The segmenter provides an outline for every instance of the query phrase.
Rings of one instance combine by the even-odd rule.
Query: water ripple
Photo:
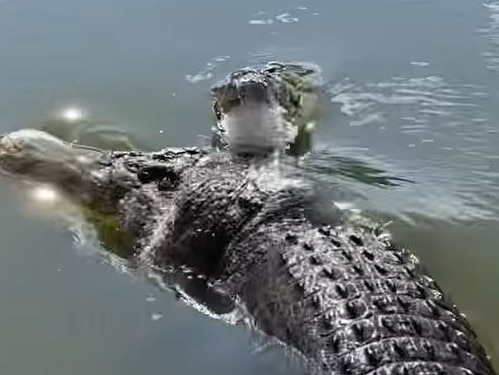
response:
[[[303,13],[303,12],[308,10],[308,8],[304,6],[298,6],[292,11],[284,11],[281,13],[272,15],[265,11],[260,11],[256,12],[248,22],[249,24],[254,25],[271,25],[275,22],[285,24],[290,24],[299,22],[300,18],[294,13],[299,12]]]
[[[488,22],[485,28],[479,30],[486,38],[489,44],[489,51],[485,52],[483,55],[487,63],[486,67],[493,71],[499,71],[499,0],[488,0],[483,5],[489,12]]]
[[[213,73],[220,64],[230,59],[230,56],[217,56],[209,60],[206,64],[204,68],[197,72],[192,74],[186,74],[185,79],[191,83],[197,83],[203,81],[209,80],[213,77]]]
[[[332,101],[339,104],[351,127],[349,131],[359,146],[368,147],[368,151],[361,153],[357,150],[355,157],[366,157],[374,168],[378,168],[384,163],[390,166],[387,173],[407,177],[417,183],[403,185],[393,188],[389,193],[373,190],[357,183],[355,187],[373,200],[376,208],[402,216],[415,213],[453,220],[477,218],[496,219],[498,214],[499,190],[498,162],[499,126],[488,119],[487,94],[483,86],[464,83],[450,83],[438,76],[419,77],[395,77],[382,81],[359,83],[346,79],[331,86]]]
[[[422,129],[431,128],[431,132],[435,131],[435,126],[431,126],[438,117],[440,124],[446,125],[450,121],[468,119],[470,114],[476,114],[476,118],[482,120],[483,113],[480,109],[480,104],[470,100],[471,97],[478,98],[486,96],[481,86],[469,84],[448,84],[442,77],[434,76],[412,78],[394,77],[385,81],[373,82],[368,82],[364,84],[355,84],[348,79],[333,85],[330,89],[334,102],[341,104],[341,111],[350,118],[352,125],[365,125],[373,123],[383,123],[388,120],[397,122],[402,124],[402,129]],[[446,118],[442,123],[441,118]]]

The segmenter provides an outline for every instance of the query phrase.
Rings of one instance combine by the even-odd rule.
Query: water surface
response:
[[[499,304],[498,277],[499,143],[499,1],[440,0],[276,1],[270,3],[260,0],[250,2],[182,0],[90,0],[82,2],[23,0],[0,1],[0,132],[39,124],[46,116],[67,106],[80,106],[95,116],[139,135],[153,147],[202,143],[210,128],[207,89],[216,80],[237,67],[270,59],[312,61],[322,66],[330,100],[327,118],[318,130],[315,154],[305,164],[310,177],[340,201],[392,222],[394,237],[418,254],[474,324],[495,361],[499,364]],[[283,357],[273,351],[254,354],[257,343],[242,329],[228,326],[205,316],[177,301],[172,293],[162,293],[143,280],[121,273],[84,246],[77,246],[71,232],[51,222],[36,219],[22,211],[9,183],[3,180],[0,186],[0,333],[0,372],[7,374],[135,374],[139,373],[206,374],[288,374]]]

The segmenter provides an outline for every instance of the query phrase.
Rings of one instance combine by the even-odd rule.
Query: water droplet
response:
[[[423,67],[424,67],[431,65],[427,62],[423,61],[411,61],[410,64],[414,66]]]
[[[248,22],[248,23],[252,25],[268,25],[273,23],[273,20],[271,19],[253,19]]]
[[[291,16],[289,13],[283,13],[275,17],[276,20],[283,23],[294,23],[299,21],[300,20],[296,17]]]
[[[195,83],[206,80],[211,79],[213,75],[212,74],[211,72],[204,72],[196,74],[193,75],[189,74],[185,76],[186,80],[187,80],[192,83]]]
[[[160,313],[155,313],[151,314],[151,320],[153,321],[157,321],[163,318],[163,315]]]

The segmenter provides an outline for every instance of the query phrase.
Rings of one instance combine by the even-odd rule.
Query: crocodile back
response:
[[[286,204],[286,199],[281,198],[252,221],[230,247],[226,261],[226,281],[234,293],[238,294],[253,318],[254,325],[263,332],[298,350],[322,373],[342,375],[423,374],[494,374],[490,361],[470,325],[456,307],[425,272],[414,255],[393,245],[389,238],[366,228],[336,227],[316,227],[307,222],[302,203]]]
[[[259,211],[268,193],[260,190],[256,176],[258,167],[241,162],[234,162],[229,154],[221,153],[212,155],[199,161],[195,168],[190,169],[181,175],[179,184],[171,200],[172,211],[163,218],[165,222],[161,240],[154,251],[155,257],[154,264],[166,265],[179,264],[195,270],[199,273],[212,276],[217,269],[227,247],[232,240],[242,229]]]

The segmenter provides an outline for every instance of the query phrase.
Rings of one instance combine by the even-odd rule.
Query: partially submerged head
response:
[[[0,136],[0,172],[26,184],[29,201],[29,208],[41,208],[44,215],[56,213],[66,219],[77,220],[83,219],[93,225],[97,233],[98,239],[104,248],[125,259],[132,255],[131,242],[126,234],[119,230],[119,221],[114,209],[119,199],[110,199],[113,195],[112,191],[107,195],[102,192],[112,189],[108,185],[102,183],[103,190],[99,190],[94,182],[99,182],[98,173],[102,151],[75,145],[63,141],[43,131],[32,129],[23,129]]]
[[[260,66],[245,68],[235,71],[212,88],[213,110],[216,121],[213,138],[213,145],[219,148],[228,148],[237,152],[248,148],[252,151],[278,151],[295,156],[300,156],[310,151],[312,133],[315,124],[321,117],[323,100],[322,93],[323,85],[320,68],[314,64],[306,63],[291,63],[269,62]]]
[[[225,143],[233,152],[245,152],[266,153],[285,149],[287,144],[297,136],[294,128],[288,124],[284,116],[285,111],[280,105],[278,96],[279,92],[278,84],[271,75],[261,70],[246,68],[235,71],[219,84],[213,87],[211,91],[213,98],[213,110],[216,117],[217,126],[215,130],[221,143]]]
[[[51,184],[67,193],[74,194],[80,191],[82,180],[88,172],[96,166],[101,153],[97,150],[74,146],[40,130],[30,129],[23,129],[0,136],[0,171],[17,179],[31,182]]]

